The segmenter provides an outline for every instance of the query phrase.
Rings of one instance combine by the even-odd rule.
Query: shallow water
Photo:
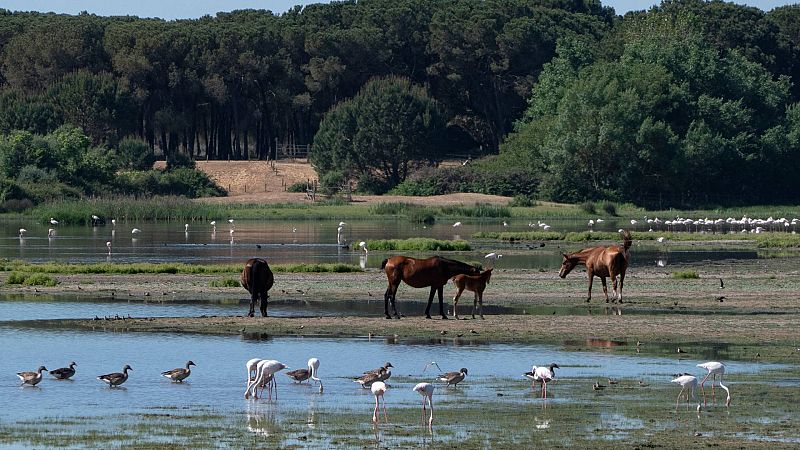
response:
[[[521,376],[534,362],[541,365],[557,362],[562,368],[556,372],[559,378],[587,377],[633,379],[646,379],[653,383],[668,383],[673,373],[683,371],[700,374],[695,365],[701,361],[687,359],[679,362],[667,358],[564,350],[555,346],[451,343],[432,345],[428,342],[418,344],[379,339],[328,339],[279,337],[257,340],[239,337],[151,333],[125,333],[37,330],[16,327],[7,323],[0,327],[0,348],[4,349],[0,369],[0,420],[21,420],[55,415],[59,408],[69,407],[73,415],[88,416],[130,413],[155,408],[211,405],[219,411],[242,412],[253,406],[253,401],[244,400],[245,362],[254,357],[277,359],[292,368],[303,368],[308,356],[321,359],[320,374],[325,386],[323,395],[307,385],[292,385],[285,376],[278,376],[278,408],[305,410],[311,401],[317,410],[369,410],[374,399],[349,378],[389,361],[395,366],[386,398],[393,404],[415,405],[420,397],[410,389],[416,382],[433,381],[438,370],[433,366],[423,373],[426,362],[435,361],[445,372],[467,366],[469,374],[463,385],[457,388],[437,388],[437,398],[446,402],[468,398],[472,401],[497,401],[497,390],[505,392],[503,401],[525,401],[531,398],[530,383]],[[14,372],[34,369],[44,363],[50,370],[66,365],[71,359],[78,363],[76,376],[70,381],[56,381],[48,377],[37,387],[20,387]],[[159,372],[183,365],[188,358],[197,364],[187,383],[175,384],[159,376]],[[122,389],[112,389],[94,378],[100,374],[119,371],[125,363],[134,369]],[[728,362],[728,373],[777,370],[783,365]],[[558,384],[553,387],[557,399]]]

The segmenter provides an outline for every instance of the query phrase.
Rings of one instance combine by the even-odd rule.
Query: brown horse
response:
[[[435,292],[438,292],[440,314],[443,319],[449,319],[444,311],[443,300],[443,288],[450,278],[459,274],[479,275],[480,271],[474,266],[461,262],[437,256],[426,259],[419,259],[402,256],[395,256],[382,261],[381,269],[385,271],[388,279],[388,287],[385,293],[385,314],[387,319],[391,319],[389,312],[389,299],[396,318],[401,318],[396,309],[396,293],[401,281],[415,288],[430,287],[430,294],[425,312],[426,318],[431,319],[430,310]]]
[[[472,313],[472,318],[475,319],[475,311],[479,303],[480,306],[480,318],[485,319],[482,310],[482,295],[486,287],[490,280],[493,268],[490,268],[476,276],[461,274],[452,278],[453,283],[456,287],[457,291],[453,301],[453,317],[458,320],[457,309],[458,300],[465,289],[475,293],[473,308]]]
[[[241,277],[241,284],[251,294],[251,298],[248,316],[253,318],[254,314],[255,304],[260,298],[260,310],[263,317],[267,317],[268,293],[274,283],[274,276],[266,260],[259,258],[253,258],[246,261]]]
[[[565,278],[578,264],[586,265],[589,283],[587,303],[591,300],[593,277],[597,276],[601,279],[606,302],[609,301],[606,281],[606,277],[610,277],[613,283],[614,297],[622,303],[622,292],[626,270],[628,266],[630,256],[629,249],[632,243],[630,231],[622,230],[623,246],[596,247],[584,249],[574,253],[566,254],[562,253],[563,259],[559,275],[561,278]],[[617,278],[619,274],[619,291],[617,287]]]

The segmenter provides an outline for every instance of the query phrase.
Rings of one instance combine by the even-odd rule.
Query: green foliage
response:
[[[8,277],[6,281],[7,284],[14,284],[30,286],[42,286],[51,287],[57,284],[56,280],[49,276],[39,273],[32,273],[12,272]]]
[[[117,148],[117,155],[119,166],[123,168],[135,170],[151,170],[156,160],[155,151],[145,142],[135,138],[125,138],[118,143]]]
[[[696,271],[692,270],[686,270],[682,271],[677,271],[672,273],[672,278],[675,279],[698,279],[699,277],[698,273]]]
[[[293,193],[302,192],[306,192],[308,188],[308,186],[306,182],[297,182],[292,184],[287,187],[287,192],[295,192]]]
[[[588,201],[580,204],[580,208],[585,212],[589,214],[596,214],[596,206],[594,202]]]
[[[467,241],[459,240],[439,240],[427,238],[410,238],[408,239],[375,240],[367,241],[367,247],[372,251],[468,251],[472,249]]]
[[[313,150],[309,156],[310,160],[320,174],[322,182],[328,174],[338,172],[348,179],[357,178],[368,172],[391,186],[397,185],[405,179],[413,168],[423,163],[437,160],[443,147],[441,141],[445,123],[438,106],[423,87],[414,85],[407,79],[395,77],[375,79],[365,84],[356,96],[337,105],[326,114],[314,139]]]
[[[210,287],[241,287],[241,284],[239,280],[235,278],[224,278],[220,279],[210,281]]]
[[[537,177],[526,169],[504,167],[496,168],[497,165],[484,165],[475,164],[464,167],[450,168],[441,168],[425,167],[415,172],[402,183],[388,192],[393,195],[423,196],[440,195],[461,192],[473,192],[508,196],[520,193],[527,195],[534,193],[537,186]]]
[[[618,215],[617,214],[617,209],[616,205],[612,202],[607,201],[603,201],[602,204],[602,210],[609,215],[614,216]]]
[[[536,207],[539,203],[533,196],[527,195],[516,195],[509,204],[510,207]]]
[[[342,190],[342,186],[346,183],[346,177],[341,171],[331,171],[323,174],[320,178],[319,184],[322,191],[325,195],[332,196],[338,193]]]

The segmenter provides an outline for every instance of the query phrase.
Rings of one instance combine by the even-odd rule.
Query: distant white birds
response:
[[[635,225],[639,222],[637,220],[633,219],[631,219],[630,222],[631,225]]]
[[[379,410],[380,400],[382,400],[384,416],[384,422],[388,422],[388,417],[386,412],[386,408],[384,395],[387,389],[386,384],[380,381],[376,381],[370,387],[371,391],[375,398],[375,408],[373,414],[373,422],[377,424],[379,421]]]
[[[424,423],[425,417],[425,413],[426,401],[430,406],[430,417],[427,424],[431,427],[433,419],[433,410],[432,397],[434,392],[435,386],[432,384],[426,382],[422,382],[414,386],[413,391],[418,392],[422,397],[422,420]]]
[[[685,373],[670,381],[679,384],[683,387],[682,388],[676,400],[676,409],[678,408],[681,396],[688,388],[690,392],[686,392],[686,399],[687,409],[688,411],[689,398],[689,394],[691,391],[692,399],[696,398],[694,393],[697,386],[697,378],[691,375]]]
[[[228,219],[228,221],[231,225],[232,224],[234,223],[234,219]]]
[[[709,371],[700,383],[701,390],[701,394],[703,397],[703,406],[707,404],[706,396],[704,390],[704,384],[710,376],[712,379],[712,398],[716,403],[715,396],[714,380],[715,382],[717,375],[719,375],[719,385],[727,392],[726,407],[730,406],[731,399],[729,390],[722,382],[723,376],[725,372],[725,365],[720,362],[712,361],[696,365],[698,367]]]
[[[113,227],[115,227],[116,224],[116,220],[114,219],[111,220],[112,226]]]
[[[495,252],[492,252],[487,254],[483,257],[486,259],[495,260],[502,258],[503,255]]]
[[[458,222],[456,222],[451,226],[455,228],[458,227],[462,226],[462,224],[459,220]]]
[[[503,227],[507,227],[510,225],[505,221],[502,222]]]
[[[26,235],[24,234],[27,233],[27,230],[24,228],[20,228],[19,231],[19,237],[22,238]]]
[[[51,216],[49,223],[50,221],[50,224],[54,225],[54,226],[59,224],[59,222],[52,217]]]
[[[100,217],[96,215],[92,214],[91,217],[93,221],[99,221],[100,219]]]
[[[368,254],[369,251],[366,245],[366,243],[365,241],[361,241],[360,243],[359,241],[359,248],[366,254]]]
[[[109,256],[112,252],[112,245],[111,241],[107,241],[106,244],[108,251]]]
[[[185,225],[185,232],[188,233],[189,225],[187,222]]]
[[[345,240],[343,232],[344,228],[344,225],[339,225],[337,229],[337,245],[341,246],[345,244]]]
[[[136,235],[141,233],[141,230],[137,228],[133,228],[131,231],[131,234]]]
[[[657,237],[657,242],[662,243],[665,241],[665,237],[659,237],[658,239]]]
[[[602,223],[605,221],[601,218],[598,218],[596,221],[596,223]]]
[[[589,219],[588,224],[587,224],[589,228],[592,228],[593,227],[595,223],[594,220]]]

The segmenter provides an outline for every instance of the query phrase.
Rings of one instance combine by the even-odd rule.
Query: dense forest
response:
[[[48,196],[31,194],[30,184],[49,179],[86,195],[106,191],[112,183],[119,192],[170,192],[168,179],[119,183],[114,171],[145,169],[155,154],[164,156],[170,170],[190,165],[193,159],[275,158],[277,143],[314,144],[311,157],[321,176],[359,181],[366,191],[426,194],[465,190],[568,201],[606,199],[664,206],[720,203],[789,201],[796,199],[800,181],[792,172],[800,163],[800,6],[786,6],[769,11],[717,1],[667,0],[653,10],[619,16],[596,0],[359,0],[297,7],[285,13],[245,10],[192,20],[168,21],[130,17],[0,12],[0,163],[4,200],[29,196],[35,202]],[[448,155],[472,155],[474,162],[459,168],[438,168],[436,162]],[[67,175],[64,162],[53,156],[71,154],[69,161],[83,161]],[[384,158],[379,166],[367,164],[378,151]],[[81,144],[64,150],[66,137]]]

